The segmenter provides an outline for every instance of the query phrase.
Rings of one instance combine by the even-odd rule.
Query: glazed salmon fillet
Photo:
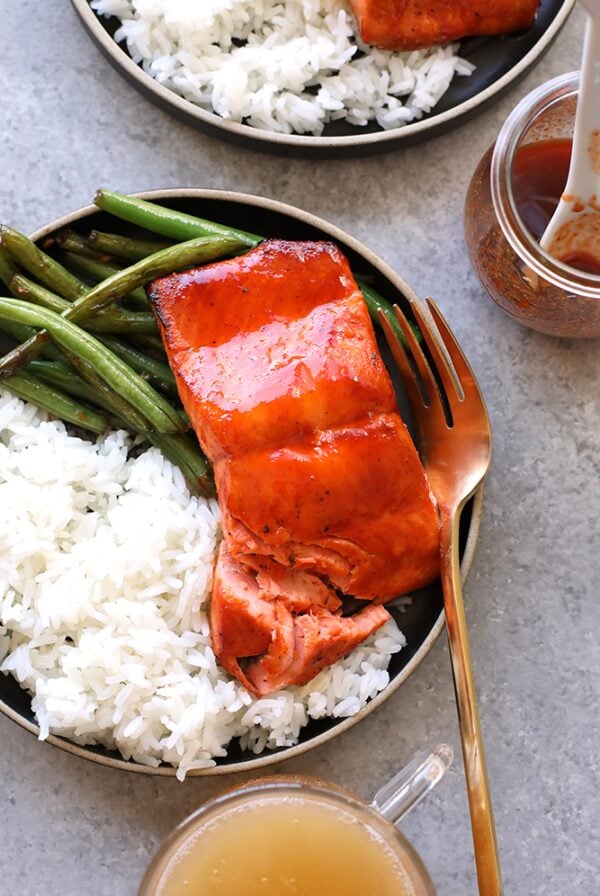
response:
[[[393,50],[407,50],[424,48],[455,41],[468,36],[506,34],[528,28],[532,25],[540,0],[350,0],[350,6],[356,18],[362,40],[366,43]]]
[[[268,240],[244,255],[156,281],[149,291],[184,407],[205,453],[212,462],[222,516],[224,538],[217,562],[211,606],[211,629],[214,650],[222,665],[256,694],[308,681],[322,668],[341,658],[390,618],[383,602],[429,583],[438,575],[438,514],[418,455],[397,409],[394,389],[380,355],[366,306],[341,251],[331,243]],[[341,593],[370,602],[354,616],[342,616]]]

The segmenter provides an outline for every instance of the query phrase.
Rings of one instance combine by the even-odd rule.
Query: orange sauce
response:
[[[576,252],[574,251],[564,256],[560,259],[563,263],[587,273],[596,274],[600,274],[600,266],[597,260],[593,256],[583,252]]]
[[[518,212],[523,222],[537,241],[541,238],[562,196],[567,179],[573,142],[569,139],[555,139],[536,142],[520,147],[516,152],[512,170],[512,187]]]
[[[569,139],[554,139],[528,144],[517,150],[512,169],[512,187],[517,209],[524,224],[536,240],[540,240],[562,196],[567,180],[573,142]],[[564,263],[587,273],[600,274],[600,266],[593,256],[580,251],[575,251],[561,258]],[[581,210],[585,208],[582,203]]]
[[[309,797],[278,796],[260,798],[240,807],[233,807],[196,829],[169,862],[157,890],[157,896],[368,896],[411,896],[415,891],[402,867],[402,862],[395,844],[387,842],[379,831],[372,829],[346,809]]]

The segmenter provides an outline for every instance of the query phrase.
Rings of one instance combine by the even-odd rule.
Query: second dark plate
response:
[[[88,32],[116,69],[133,85],[156,104],[188,124],[210,135],[244,147],[283,155],[338,158],[385,152],[424,141],[452,129],[482,111],[516,83],[543,55],[561,30],[574,6],[575,0],[542,0],[532,29],[513,36],[468,39],[461,43],[460,55],[474,63],[476,67],[471,77],[455,77],[450,87],[431,113],[405,126],[385,131],[375,124],[363,128],[343,123],[335,123],[327,126],[323,135],[319,137],[295,134],[278,134],[226,120],[184,99],[156,81],[131,59],[122,45],[115,42],[113,36],[119,20],[100,17],[90,8],[89,0],[71,0]]]

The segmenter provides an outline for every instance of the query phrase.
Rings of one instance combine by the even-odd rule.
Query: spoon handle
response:
[[[579,177],[575,183],[576,172],[596,172],[596,182],[600,173],[600,3],[596,0],[588,0],[582,4],[588,13],[583,49],[580,83],[574,127],[572,157],[565,192],[570,193],[581,190],[588,178]],[[580,199],[585,202],[589,199],[590,195],[581,195]],[[590,179],[589,190],[593,190],[593,184]]]

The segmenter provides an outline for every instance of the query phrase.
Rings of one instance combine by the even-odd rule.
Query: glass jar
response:
[[[513,166],[517,150],[532,143],[572,138],[580,74],[573,72],[549,81],[525,97],[506,120],[493,147],[483,156],[474,174],[468,190],[465,208],[465,236],[471,263],[492,300],[521,323],[533,329],[550,335],[566,337],[600,337],[600,276],[577,270],[556,260],[542,249],[524,224],[518,212],[513,189]]]

